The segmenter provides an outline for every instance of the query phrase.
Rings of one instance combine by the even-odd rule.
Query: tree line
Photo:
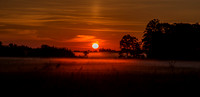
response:
[[[2,43],[0,40],[0,56],[7,57],[75,57],[75,55],[71,50],[63,48],[58,48],[51,46],[53,47],[46,45],[41,45],[41,47],[39,48],[33,48],[26,46],[19,46],[15,44],[11,43],[8,45],[2,45]]]
[[[172,23],[174,24],[166,23],[162,23],[157,19],[153,19],[148,23],[144,32],[143,38],[141,42],[138,42],[138,40],[135,36],[125,35],[120,42],[121,53],[125,53],[129,54],[133,56],[137,56],[142,53],[146,54],[148,58],[163,59],[200,59],[200,32],[200,27],[199,23],[194,24],[184,23]]]
[[[195,59],[200,60],[200,24],[198,23],[194,24],[184,23],[162,23],[157,19],[152,19],[154,20],[149,21],[145,29],[142,41],[140,43],[139,40],[134,36],[128,35],[124,35],[120,42],[120,46],[121,50],[119,53],[121,58],[122,57],[141,58],[142,54],[147,56],[147,58],[158,59]],[[43,45],[39,48],[33,48],[26,46],[19,46],[15,44],[11,43],[8,45],[2,45],[2,43],[0,40],[0,56],[11,57],[75,57],[75,55],[71,50],[64,48],[57,48],[52,46],[52,47],[47,45]],[[99,51],[105,52],[106,51],[113,51],[109,49],[100,49]]]

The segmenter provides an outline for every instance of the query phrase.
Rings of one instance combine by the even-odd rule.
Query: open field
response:
[[[61,93],[63,93],[67,96],[74,97],[80,97],[84,96],[88,97],[125,97],[129,96],[132,97],[136,95],[143,96],[157,96],[161,97],[166,96],[166,97],[176,95],[178,96],[183,95],[198,95],[200,84],[200,62],[190,61],[177,61],[173,64],[169,64],[170,61],[149,60],[127,59],[94,59],[62,58],[64,59],[58,58],[0,58],[0,62],[1,90],[8,91],[35,91],[33,92],[50,91],[56,92],[65,91]]]

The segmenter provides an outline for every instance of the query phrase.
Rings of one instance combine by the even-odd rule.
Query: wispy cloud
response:
[[[77,35],[77,36],[71,39],[65,41],[68,42],[100,42],[98,41],[103,42],[106,40],[96,38],[95,36],[89,35]]]

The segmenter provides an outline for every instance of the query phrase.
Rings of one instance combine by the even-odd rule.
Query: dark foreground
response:
[[[11,93],[16,91],[20,93],[29,92],[36,93],[46,92],[48,96],[52,93],[63,94],[67,97],[122,97],[145,96],[155,96],[159,97],[180,96],[199,96],[200,80],[200,62],[187,62],[181,61],[177,62],[171,66],[167,61],[133,60],[111,59],[28,59],[12,58],[14,59],[6,58],[0,58],[0,67],[1,65],[0,74],[1,78],[0,82],[2,94],[5,90],[6,91]]]

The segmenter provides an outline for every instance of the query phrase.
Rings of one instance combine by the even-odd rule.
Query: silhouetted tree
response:
[[[133,48],[130,52],[131,55],[135,57],[137,57],[141,52],[140,44],[139,43],[137,38],[133,43]]]
[[[100,48],[99,51],[100,52],[117,52],[115,50],[109,49]]]
[[[86,56],[90,53],[87,51],[85,51],[83,52],[85,57],[88,57]]]
[[[199,35],[200,37],[200,25],[197,23],[198,24],[179,23],[170,24],[168,23],[160,23],[159,20],[155,19],[153,20],[152,20],[148,23],[146,28],[144,32],[144,37],[142,41],[143,43],[143,49],[146,53],[149,58],[161,58],[168,59],[172,58],[181,59],[191,59],[200,58],[200,45],[198,45],[200,40]]]
[[[10,48],[13,48],[14,46],[13,42],[12,44],[11,42],[9,45]]]
[[[133,37],[128,34],[128,35],[123,36],[123,37],[120,42],[121,53],[126,53],[128,58],[128,54],[134,55],[138,54],[139,49],[140,51],[140,46],[138,42],[138,39],[137,38],[133,36]]]
[[[147,54],[149,57],[152,57],[152,51],[153,53],[152,49],[153,41],[153,36],[154,32],[158,31],[158,27],[159,21],[158,19],[154,19],[152,20],[148,23],[144,32],[143,38],[144,37],[142,40],[143,44],[143,49]]]
[[[0,47],[2,47],[2,42],[0,40]]]
[[[0,40],[0,56],[4,55],[3,54],[3,51],[2,53],[3,49],[2,42]]]

